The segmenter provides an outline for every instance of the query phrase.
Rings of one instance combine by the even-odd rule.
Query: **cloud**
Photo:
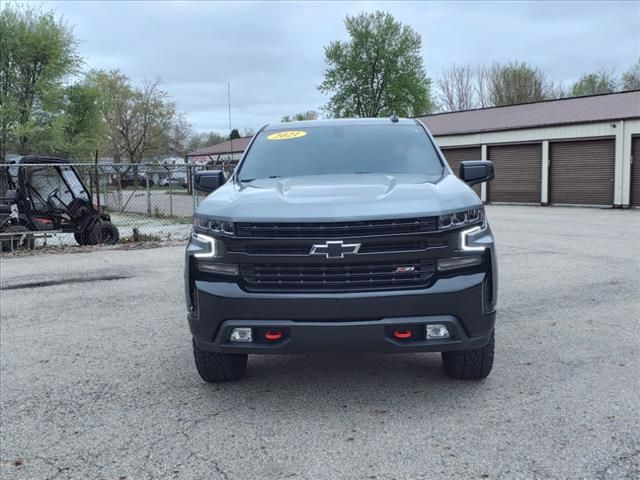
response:
[[[494,61],[525,60],[541,68],[555,81],[572,82],[583,72],[592,71],[604,66],[622,71],[640,56],[640,9],[636,2],[391,2],[387,3],[369,2],[149,2],[66,2],[46,3],[42,8],[53,8],[73,25],[80,42],[80,50],[89,68],[120,69],[135,81],[161,76],[164,86],[197,130],[227,131],[227,82],[231,82],[233,126],[258,128],[266,123],[277,121],[284,115],[319,108],[327,99],[316,90],[325,69],[323,47],[333,39],[347,39],[343,23],[345,15],[378,9],[388,11],[401,21],[410,25],[422,35],[424,63],[429,75],[435,78],[450,63],[489,63]]]

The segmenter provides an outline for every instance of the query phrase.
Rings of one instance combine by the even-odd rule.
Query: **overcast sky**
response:
[[[347,38],[343,23],[344,15],[379,9],[387,11],[422,35],[424,65],[429,76],[435,78],[451,63],[478,63],[521,59],[540,67],[554,80],[569,83],[583,73],[606,67],[622,72],[640,56],[640,2],[437,2],[236,2],[73,2],[40,2],[45,9],[56,9],[74,28],[87,68],[119,69],[137,82],[145,78],[161,77],[164,86],[197,131],[228,132],[227,103],[227,82],[231,82],[232,124],[241,130],[245,127],[258,128],[267,123],[279,121],[283,115],[318,108],[328,100],[317,89],[325,69],[323,48],[330,40]]]

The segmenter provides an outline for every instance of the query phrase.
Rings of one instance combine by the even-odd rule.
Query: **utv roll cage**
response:
[[[27,233],[57,230],[67,233],[73,233],[76,241],[81,245],[92,245],[100,243],[113,244],[119,240],[119,233],[108,214],[98,210],[93,204],[92,196],[75,169],[67,160],[55,157],[37,156],[27,156],[4,165],[7,188],[4,198],[0,198],[0,233],[15,233],[26,246],[33,246],[33,236]],[[12,236],[2,235],[2,249],[13,248],[16,241]]]

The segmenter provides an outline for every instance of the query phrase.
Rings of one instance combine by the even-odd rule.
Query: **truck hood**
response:
[[[243,185],[230,181],[208,196],[198,207],[197,213],[204,215],[235,221],[328,221],[397,218],[407,218],[421,216],[433,216],[463,209],[480,207],[482,203],[473,190],[450,173],[440,177],[411,174],[341,174],[307,176],[276,179],[259,179]]]

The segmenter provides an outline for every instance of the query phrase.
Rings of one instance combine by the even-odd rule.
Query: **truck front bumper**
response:
[[[473,273],[437,280],[430,288],[397,291],[323,294],[296,294],[248,293],[232,282],[212,282],[197,280],[192,284],[193,309],[188,318],[191,331],[198,346],[204,350],[227,353],[299,353],[331,351],[414,352],[464,350],[482,347],[488,342],[495,323],[495,311],[486,311],[485,301],[486,273]],[[445,324],[452,335],[447,339],[427,340],[422,332],[427,324]],[[229,337],[233,328],[253,328],[253,341],[249,343],[232,342]],[[399,328],[410,329],[416,333],[411,339],[401,340],[394,338],[393,331]],[[276,341],[265,341],[263,332],[275,329],[283,332],[283,337]]]

